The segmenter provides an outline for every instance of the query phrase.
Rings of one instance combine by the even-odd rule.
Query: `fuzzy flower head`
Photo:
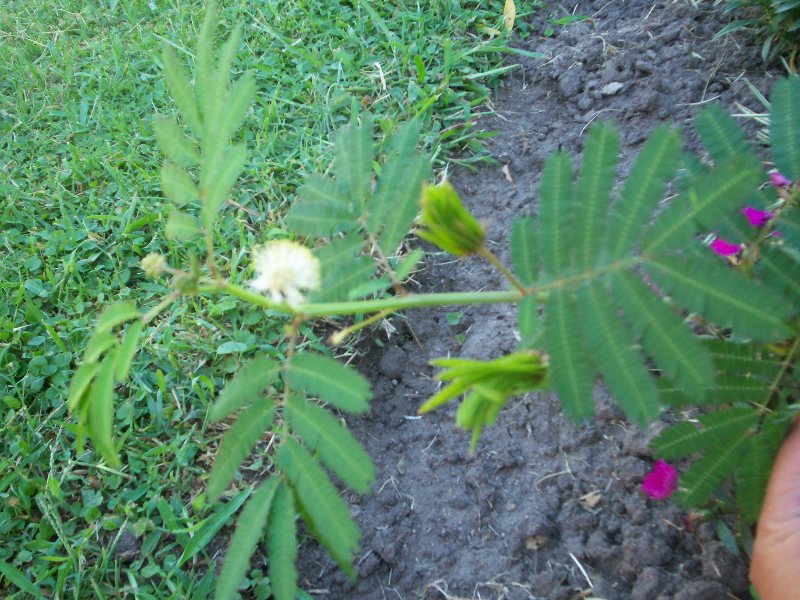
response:
[[[676,469],[663,460],[658,459],[651,470],[645,477],[642,484],[642,489],[646,495],[654,499],[665,499],[672,495],[677,488],[678,478]]]
[[[255,250],[255,278],[249,283],[253,289],[269,296],[272,301],[278,303],[286,303],[295,308],[300,306],[304,301],[303,292],[316,289],[320,286],[320,270],[319,261],[308,248],[288,240],[270,241]]]
[[[759,228],[763,227],[775,215],[771,211],[761,210],[747,205],[741,212],[742,212],[752,227]]]
[[[728,241],[717,236],[710,244],[710,248],[717,254],[723,257],[732,256],[738,254],[741,249],[739,245]]]

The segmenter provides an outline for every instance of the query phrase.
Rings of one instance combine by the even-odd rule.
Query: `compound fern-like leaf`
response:
[[[714,375],[713,364],[710,357],[698,339],[684,324],[682,319],[661,299],[639,279],[630,273],[619,273],[611,278],[615,298],[624,312],[625,319],[642,339],[643,346],[647,354],[654,358],[658,366],[668,377],[676,382],[682,391],[693,397],[702,397],[705,388]]]
[[[88,420],[90,437],[97,451],[112,468],[119,468],[121,464],[113,443],[113,425],[114,411],[113,401],[114,373],[116,357],[116,352],[112,352],[104,357],[97,375],[88,392],[88,403],[89,407]]]
[[[320,262],[320,269],[322,276],[320,288],[312,293],[308,299],[312,302],[334,302],[348,299],[349,292],[354,288],[367,282],[376,271],[376,263],[370,257],[360,255],[364,242],[359,235],[351,235],[336,239],[325,246],[314,251]]]
[[[286,406],[285,415],[292,430],[299,434],[308,448],[316,451],[326,466],[342,480],[346,485],[362,494],[368,493],[375,476],[375,469],[369,456],[348,430],[326,410],[297,396],[290,396]]]
[[[784,297],[790,304],[795,314],[800,304],[800,262],[795,257],[779,247],[763,247],[761,251],[757,267],[757,271],[762,281]]]
[[[773,464],[781,444],[786,427],[786,420],[777,415],[766,420],[761,430],[748,440],[736,473],[736,495],[737,505],[741,516],[748,523],[754,523],[760,514]]]
[[[248,572],[251,558],[263,533],[279,482],[275,476],[261,483],[258,488],[249,498],[237,520],[237,525],[229,546],[222,569],[216,581],[215,600],[232,600],[237,598],[237,591]]]
[[[785,338],[790,333],[786,323],[790,313],[788,304],[769,290],[758,286],[741,274],[727,267],[714,257],[693,255],[682,257],[666,256],[653,259],[645,265],[648,272],[661,287],[681,304],[723,326],[732,327],[737,332],[757,340],[772,340]]]
[[[654,130],[638,155],[619,197],[608,217],[606,247],[611,259],[616,260],[629,255],[638,239],[643,224],[647,222],[655,208],[662,199],[666,184],[673,177],[679,161],[681,140],[678,133],[665,124]]]
[[[717,104],[711,104],[699,113],[695,120],[695,127],[712,159],[716,164],[737,156],[752,156],[756,162],[753,150],[744,133],[730,114]]]
[[[613,185],[619,150],[619,132],[611,123],[599,123],[592,127],[585,142],[583,160],[574,196],[575,226],[575,263],[578,268],[590,267],[597,262],[604,236],[603,226],[609,210],[611,189]]]
[[[577,295],[577,299],[582,327],[593,360],[597,365],[616,401],[622,408],[630,420],[643,425],[659,415],[658,392],[652,376],[644,363],[643,357],[634,344],[632,336],[618,316],[606,293],[601,289],[598,283],[584,285]]]
[[[539,268],[538,246],[533,219],[529,217],[519,217],[513,221],[511,238],[512,260],[515,273],[524,285],[530,285],[536,280]]]
[[[745,433],[736,438],[730,440],[727,445],[715,448],[698,459],[680,479],[678,493],[676,497],[679,504],[685,508],[700,506],[706,503],[713,492],[736,468],[746,448],[750,433]]]
[[[555,277],[564,273],[571,261],[572,240],[570,224],[572,193],[572,179],[573,175],[571,158],[568,153],[560,152],[549,157],[544,168],[541,181],[541,204],[539,216],[540,250],[544,272],[550,277]]]
[[[232,427],[226,432],[221,443],[209,477],[207,488],[207,496],[211,502],[217,501],[232,480],[236,471],[250,453],[257,442],[263,437],[265,432],[272,424],[275,412],[275,404],[267,398],[262,398],[255,402],[239,415]]]
[[[346,505],[324,471],[306,450],[291,438],[286,438],[276,452],[279,467],[285,472],[303,507],[302,517],[309,520],[309,524],[315,534],[343,571],[353,577],[352,557],[359,544],[360,533],[352,518]]]
[[[583,346],[575,303],[570,293],[564,290],[557,290],[551,293],[546,309],[544,336],[545,342],[550,359],[550,378],[561,402],[566,416],[577,421],[591,417],[593,413],[592,389],[594,376]]]
[[[295,565],[297,554],[297,543],[296,512],[292,490],[282,481],[277,489],[272,505],[267,526],[267,545],[269,558],[268,567],[273,596],[277,600],[294,600],[296,596],[298,575]]]
[[[724,446],[733,439],[737,439],[754,428],[758,421],[758,414],[749,407],[715,411],[699,417],[700,429],[690,422],[682,422],[666,429],[652,441],[650,446],[656,456],[666,459],[672,459],[681,458],[695,452]]]
[[[355,370],[323,355],[306,352],[297,354],[292,358],[287,371],[289,385],[294,389],[301,389],[308,393],[349,413],[364,413],[368,408],[368,401],[371,395],[369,382]]]
[[[197,135],[202,135],[202,123],[188,75],[170,46],[165,43],[163,47],[162,61],[163,59],[165,81],[169,92],[177,107],[181,116],[191,130]]]
[[[286,218],[287,225],[295,233],[306,236],[327,237],[338,231],[346,230],[355,225],[358,216],[352,209],[346,197],[340,193],[335,181],[326,176],[315,173],[308,176],[297,192],[297,196]]]
[[[646,235],[644,241],[644,251],[648,254],[654,254],[673,249],[688,247],[699,230],[704,233],[711,230],[718,219],[718,215],[737,211],[750,198],[760,183],[760,165],[745,157],[737,157],[717,166],[710,172],[694,177],[690,188],[673,200]]]
[[[373,120],[369,114],[363,114],[360,123],[354,119],[349,125],[339,130],[334,141],[334,171],[338,182],[342,187],[343,192],[355,206],[360,214],[371,189],[372,162],[374,153],[373,146]]]
[[[772,145],[773,160],[776,168],[784,175],[793,181],[800,181],[800,78],[796,75],[780,79],[774,84],[771,95],[770,134]]]
[[[216,403],[209,409],[209,419],[213,422],[217,422],[223,419],[236,410],[257,400],[261,397],[261,393],[276,379],[280,371],[280,367],[276,361],[266,357],[256,357],[238,370],[236,374],[223,388]]]

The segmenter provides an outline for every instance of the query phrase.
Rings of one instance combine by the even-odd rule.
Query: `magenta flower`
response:
[[[651,498],[660,500],[667,498],[673,494],[677,488],[678,478],[676,469],[663,460],[658,459],[651,470],[645,477],[642,484],[642,491]]]
[[[736,244],[727,241],[722,238],[718,237],[711,242],[710,246],[713,251],[719,255],[725,257],[738,254],[740,250],[740,246]]]
[[[773,186],[777,188],[782,188],[789,187],[792,183],[792,181],[778,171],[774,171],[769,174],[770,176],[770,181]]]
[[[747,205],[741,212],[745,215],[751,227],[761,228],[768,221],[773,218],[774,214],[771,211],[761,210]]]

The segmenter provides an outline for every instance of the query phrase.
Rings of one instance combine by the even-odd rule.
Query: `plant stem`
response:
[[[512,285],[524,295],[529,293],[524,286],[514,275],[490,250],[483,245],[477,253],[484,258],[497,268]]]
[[[226,293],[252,304],[286,314],[301,314],[307,317],[342,315],[354,315],[408,309],[429,306],[445,306],[479,304],[512,303],[518,302],[525,296],[518,291],[465,292],[420,294],[410,294],[406,296],[369,300],[306,304],[300,311],[285,304],[276,304],[263,295],[226,281],[215,281],[201,278],[198,287],[198,293]]]

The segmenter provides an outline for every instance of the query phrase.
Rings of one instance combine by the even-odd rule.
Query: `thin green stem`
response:
[[[215,281],[204,279],[199,281],[198,293],[227,293],[249,303],[289,315],[300,314],[308,317],[367,314],[390,310],[392,311],[429,306],[445,306],[479,304],[512,303],[520,301],[524,296],[518,291],[467,292],[420,294],[371,300],[308,304],[297,310],[286,304],[274,303],[263,295],[226,281]]]
[[[484,245],[477,253],[484,258],[497,268],[512,285],[524,295],[529,294],[525,287],[507,267],[487,248]]]

